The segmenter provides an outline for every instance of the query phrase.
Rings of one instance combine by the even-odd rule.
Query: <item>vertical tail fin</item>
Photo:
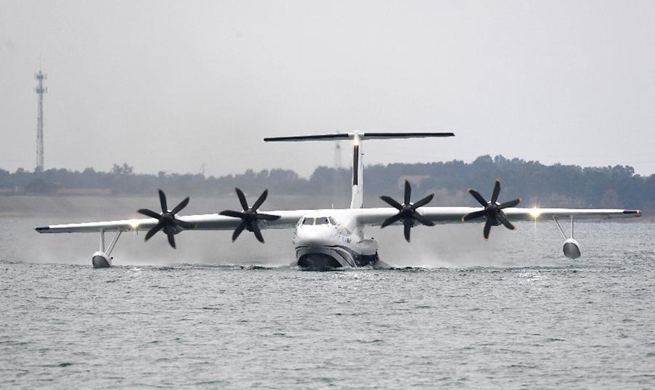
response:
[[[353,140],[353,157],[352,180],[352,190],[351,203],[350,207],[351,209],[363,207],[363,168],[364,170],[363,159],[362,140],[359,134],[355,133],[352,138]]]

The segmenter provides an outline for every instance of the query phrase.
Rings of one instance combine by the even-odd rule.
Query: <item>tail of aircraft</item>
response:
[[[352,190],[351,204],[349,208],[363,208],[363,142],[366,139],[390,139],[413,138],[444,137],[453,137],[454,133],[433,132],[395,133],[389,133],[377,132],[373,133],[355,132],[350,133],[340,133],[298,136],[276,137],[264,138],[264,142],[288,142],[311,141],[327,141],[352,140],[353,149]]]

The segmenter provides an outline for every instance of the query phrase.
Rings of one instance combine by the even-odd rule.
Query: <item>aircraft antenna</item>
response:
[[[42,80],[47,79],[47,74],[44,75],[41,70],[35,75],[35,79],[38,80],[38,84],[35,90],[38,95],[37,124],[37,134],[36,157],[36,171],[44,171],[44,149],[43,126],[43,94],[47,92],[47,88],[44,88]]]

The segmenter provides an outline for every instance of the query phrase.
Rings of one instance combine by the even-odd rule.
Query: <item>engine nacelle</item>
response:
[[[579,244],[575,239],[571,238],[570,238],[565,241],[563,248],[563,251],[565,256],[570,259],[575,259],[580,257],[581,255]]]
[[[98,251],[93,254],[92,259],[92,263],[94,268],[106,268],[111,267],[111,258],[108,256],[103,252]]]

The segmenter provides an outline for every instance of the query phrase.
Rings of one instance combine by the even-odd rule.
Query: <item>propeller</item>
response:
[[[244,194],[239,188],[235,188],[238,197],[243,210],[242,212],[229,210],[221,211],[219,214],[231,217],[238,218],[242,220],[235,230],[232,236],[233,243],[245,229],[254,233],[258,241],[265,243],[258,222],[260,220],[273,221],[279,219],[281,216],[261,213],[258,213],[257,210],[263,203],[266,199],[269,191],[266,189],[255,202],[252,207],[249,207]]]
[[[417,209],[429,203],[433,198],[435,194],[431,194],[414,203],[410,203],[411,193],[411,187],[408,181],[405,179],[404,198],[404,203],[402,204],[388,196],[381,196],[382,200],[391,206],[399,210],[397,214],[388,218],[382,223],[381,228],[383,228],[400,220],[404,226],[404,236],[408,243],[410,240],[410,232],[412,227],[415,226],[415,220],[427,226],[434,226],[434,222],[426,218],[416,211]]]
[[[155,234],[161,230],[167,235],[169,244],[175,249],[176,248],[174,236],[176,234],[180,231],[179,228],[186,229],[192,229],[196,227],[196,225],[176,218],[174,216],[188,205],[190,199],[188,196],[183,200],[172,210],[168,210],[167,205],[167,201],[165,193],[160,188],[158,191],[162,213],[157,213],[148,209],[139,209],[138,213],[158,220],[159,222],[152,228],[148,231],[145,237],[145,241],[147,241]]]
[[[500,191],[500,180],[496,179],[491,199],[489,202],[474,189],[469,189],[468,191],[485,209],[473,212],[466,215],[462,218],[462,221],[468,221],[483,217],[486,219],[485,225],[483,231],[484,239],[488,240],[490,232],[492,226],[497,226],[502,225],[511,230],[515,229],[514,225],[511,224],[502,210],[516,206],[521,202],[521,197],[501,204],[497,202]]]

